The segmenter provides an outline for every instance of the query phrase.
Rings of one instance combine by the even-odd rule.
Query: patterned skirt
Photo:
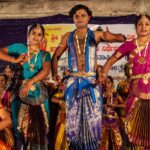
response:
[[[46,105],[48,105],[48,100],[44,101],[46,102],[38,106],[31,106],[27,104],[21,103],[18,105],[19,99],[15,99],[12,104],[12,109],[14,128],[14,132],[17,140],[16,149],[16,150],[20,150],[23,146],[25,149],[40,150],[47,150],[48,148],[48,143],[47,136],[49,129],[49,123],[47,110],[45,106]]]
[[[130,141],[134,144],[140,146],[144,146],[144,147],[149,149],[150,147],[150,100],[145,100],[135,97],[128,111],[125,123],[125,128],[128,135]]]
[[[83,89],[77,94],[72,98],[72,102],[71,106],[68,99],[66,102],[67,109],[66,118],[66,133],[69,144],[69,150],[97,150],[98,146],[98,143],[101,139],[101,109],[100,94],[97,93],[97,98],[95,102],[92,101],[90,90],[87,88],[88,89]]]

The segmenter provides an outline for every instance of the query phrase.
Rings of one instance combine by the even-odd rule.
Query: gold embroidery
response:
[[[80,71],[82,72],[79,72],[75,73],[77,72],[70,74],[74,76],[80,77],[85,76],[83,77],[88,76],[93,76],[97,75],[93,72],[88,72]]]
[[[129,54],[129,72],[131,76],[133,74],[133,60],[134,60],[135,55],[140,52],[145,48],[145,45],[142,45],[139,48],[136,48]],[[148,83],[147,78],[144,79],[143,81],[144,81],[145,84],[147,84]],[[144,80],[145,80],[145,81]]]
[[[132,75],[133,71],[132,73],[132,69],[129,69],[129,74]]]
[[[117,51],[115,55],[114,55],[117,59],[121,57],[122,55],[122,53],[118,52]]]
[[[36,89],[34,85],[32,85],[30,89],[31,91],[35,91],[35,89]]]
[[[150,73],[145,73],[147,74],[138,74],[131,76],[131,79],[137,79],[141,78],[146,79],[150,78]]]
[[[128,65],[129,68],[132,68],[133,67],[133,63],[131,61]]]
[[[134,81],[133,84],[133,92],[137,97],[145,100],[149,100],[150,98],[150,93],[146,93],[142,92],[141,91],[138,86],[138,79]]]

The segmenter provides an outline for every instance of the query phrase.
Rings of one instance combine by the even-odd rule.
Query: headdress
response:
[[[41,25],[39,24],[37,24],[37,28],[40,28],[41,30]]]
[[[147,18],[145,14],[142,14],[141,17],[142,19]]]

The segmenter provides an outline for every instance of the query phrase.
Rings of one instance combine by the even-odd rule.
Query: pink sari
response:
[[[127,112],[126,116],[125,125],[126,132],[128,135],[130,141],[136,145],[143,146],[146,150],[146,148],[150,148],[150,122],[149,124],[150,116],[150,66],[150,44],[149,42],[146,48],[146,45],[142,45],[138,49],[134,41],[129,41],[131,42],[125,42],[114,55],[116,56],[114,57],[120,58],[124,56],[128,56],[129,62],[129,71],[131,76],[130,81],[129,95],[127,105],[126,112]]]

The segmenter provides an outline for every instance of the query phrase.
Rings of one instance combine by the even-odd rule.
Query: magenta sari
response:
[[[149,112],[150,114],[150,43],[146,43],[149,45],[143,45],[138,48],[137,47],[134,41],[129,41],[131,42],[126,41],[123,45],[120,46],[118,51],[116,51],[115,55],[114,53],[115,57],[120,58],[124,56],[128,56],[129,62],[130,81],[131,79],[130,84],[129,95],[126,110],[126,116],[125,127],[130,141],[136,145],[142,146],[145,148],[150,148],[150,122],[149,124],[150,117]]]

